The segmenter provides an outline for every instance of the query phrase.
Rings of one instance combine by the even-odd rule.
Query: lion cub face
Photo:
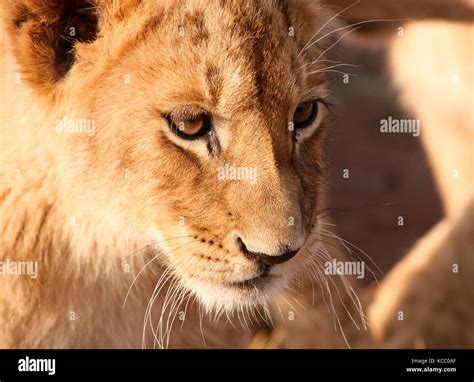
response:
[[[322,146],[328,122],[327,93],[321,73],[316,72],[323,64],[314,63],[323,50],[319,44],[307,44],[319,28],[318,37],[326,35],[327,13],[313,2],[295,1],[189,1],[185,2],[125,1],[120,6],[110,1],[97,1],[97,13],[89,14],[90,10],[62,8],[55,1],[29,2],[24,7],[33,7],[15,26],[14,36],[20,41],[44,27],[34,13],[62,9],[51,16],[49,28],[61,17],[87,31],[75,36],[72,53],[65,53],[56,45],[46,53],[66,64],[48,67],[46,61],[42,66],[44,73],[26,73],[30,84],[51,101],[56,116],[94,120],[94,135],[69,135],[71,170],[76,183],[80,183],[83,200],[102,201],[96,212],[146,228],[152,235],[163,254],[161,258],[185,288],[195,293],[207,307],[231,308],[258,304],[289,283],[298,272],[306,268],[314,254],[306,249],[316,222],[319,187],[324,168]],[[20,64],[41,60],[40,45],[31,48],[15,52]]]

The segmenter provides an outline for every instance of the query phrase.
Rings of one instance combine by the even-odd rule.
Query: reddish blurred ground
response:
[[[406,253],[410,247],[443,216],[440,201],[419,138],[408,134],[380,134],[380,120],[390,116],[401,118],[414,118],[398,104],[397,93],[390,84],[385,68],[383,49],[360,49],[343,45],[334,59],[364,66],[351,69],[351,73],[357,73],[358,77],[351,77],[349,84],[342,84],[341,75],[334,75],[333,80],[337,102],[336,111],[338,119],[330,137],[328,153],[331,173],[329,189],[330,207],[350,209],[333,215],[339,235],[366,251],[385,273]],[[349,169],[349,179],[343,179],[343,169]],[[398,216],[403,216],[404,226],[398,226]]]

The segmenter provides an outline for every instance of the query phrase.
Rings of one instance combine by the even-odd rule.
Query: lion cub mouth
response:
[[[265,271],[261,274],[243,281],[230,283],[230,287],[241,289],[262,289],[269,285],[270,282],[278,276],[268,274],[268,271]]]
[[[163,248],[166,258],[166,267],[169,268],[181,287],[196,297],[210,310],[214,309],[218,310],[223,309],[229,312],[244,307],[254,307],[265,305],[274,296],[290,285],[295,278],[295,274],[301,271],[304,258],[297,255],[302,247],[298,246],[278,246],[274,252],[267,253],[252,251],[252,247],[248,248],[241,236],[234,234],[227,235],[225,239],[207,232],[207,235],[199,234],[188,235],[194,240],[187,239],[169,248]],[[193,247],[186,246],[187,242],[192,242]]]

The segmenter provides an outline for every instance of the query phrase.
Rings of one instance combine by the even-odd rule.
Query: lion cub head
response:
[[[329,121],[328,92],[325,86],[323,53],[328,45],[330,15],[315,1],[255,0],[221,1],[92,0],[6,1],[7,26],[15,58],[36,101],[44,104],[52,123],[48,128],[55,138],[58,160],[67,173],[60,179],[65,206],[74,206],[82,211],[91,210],[88,233],[91,237],[103,225],[116,226],[128,235],[130,225],[145,230],[162,254],[153,266],[166,266],[186,289],[196,294],[205,306],[229,309],[263,303],[273,294],[290,283],[300,271],[307,269],[315,255],[308,246],[317,226],[318,200],[324,173],[323,144]],[[93,129],[66,134],[68,121],[92,121]],[[65,125],[58,130],[58,120]],[[105,236],[95,240],[108,241]]]

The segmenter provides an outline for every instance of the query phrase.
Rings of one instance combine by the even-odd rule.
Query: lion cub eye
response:
[[[303,129],[309,127],[313,123],[316,118],[318,114],[319,108],[318,101],[310,101],[304,102],[299,104],[296,109],[293,116],[293,121],[295,130],[299,129]]]
[[[197,139],[204,136],[209,133],[211,127],[210,118],[205,112],[201,112],[197,114],[185,113],[173,113],[166,117],[170,128],[177,136],[183,139],[190,140]]]

